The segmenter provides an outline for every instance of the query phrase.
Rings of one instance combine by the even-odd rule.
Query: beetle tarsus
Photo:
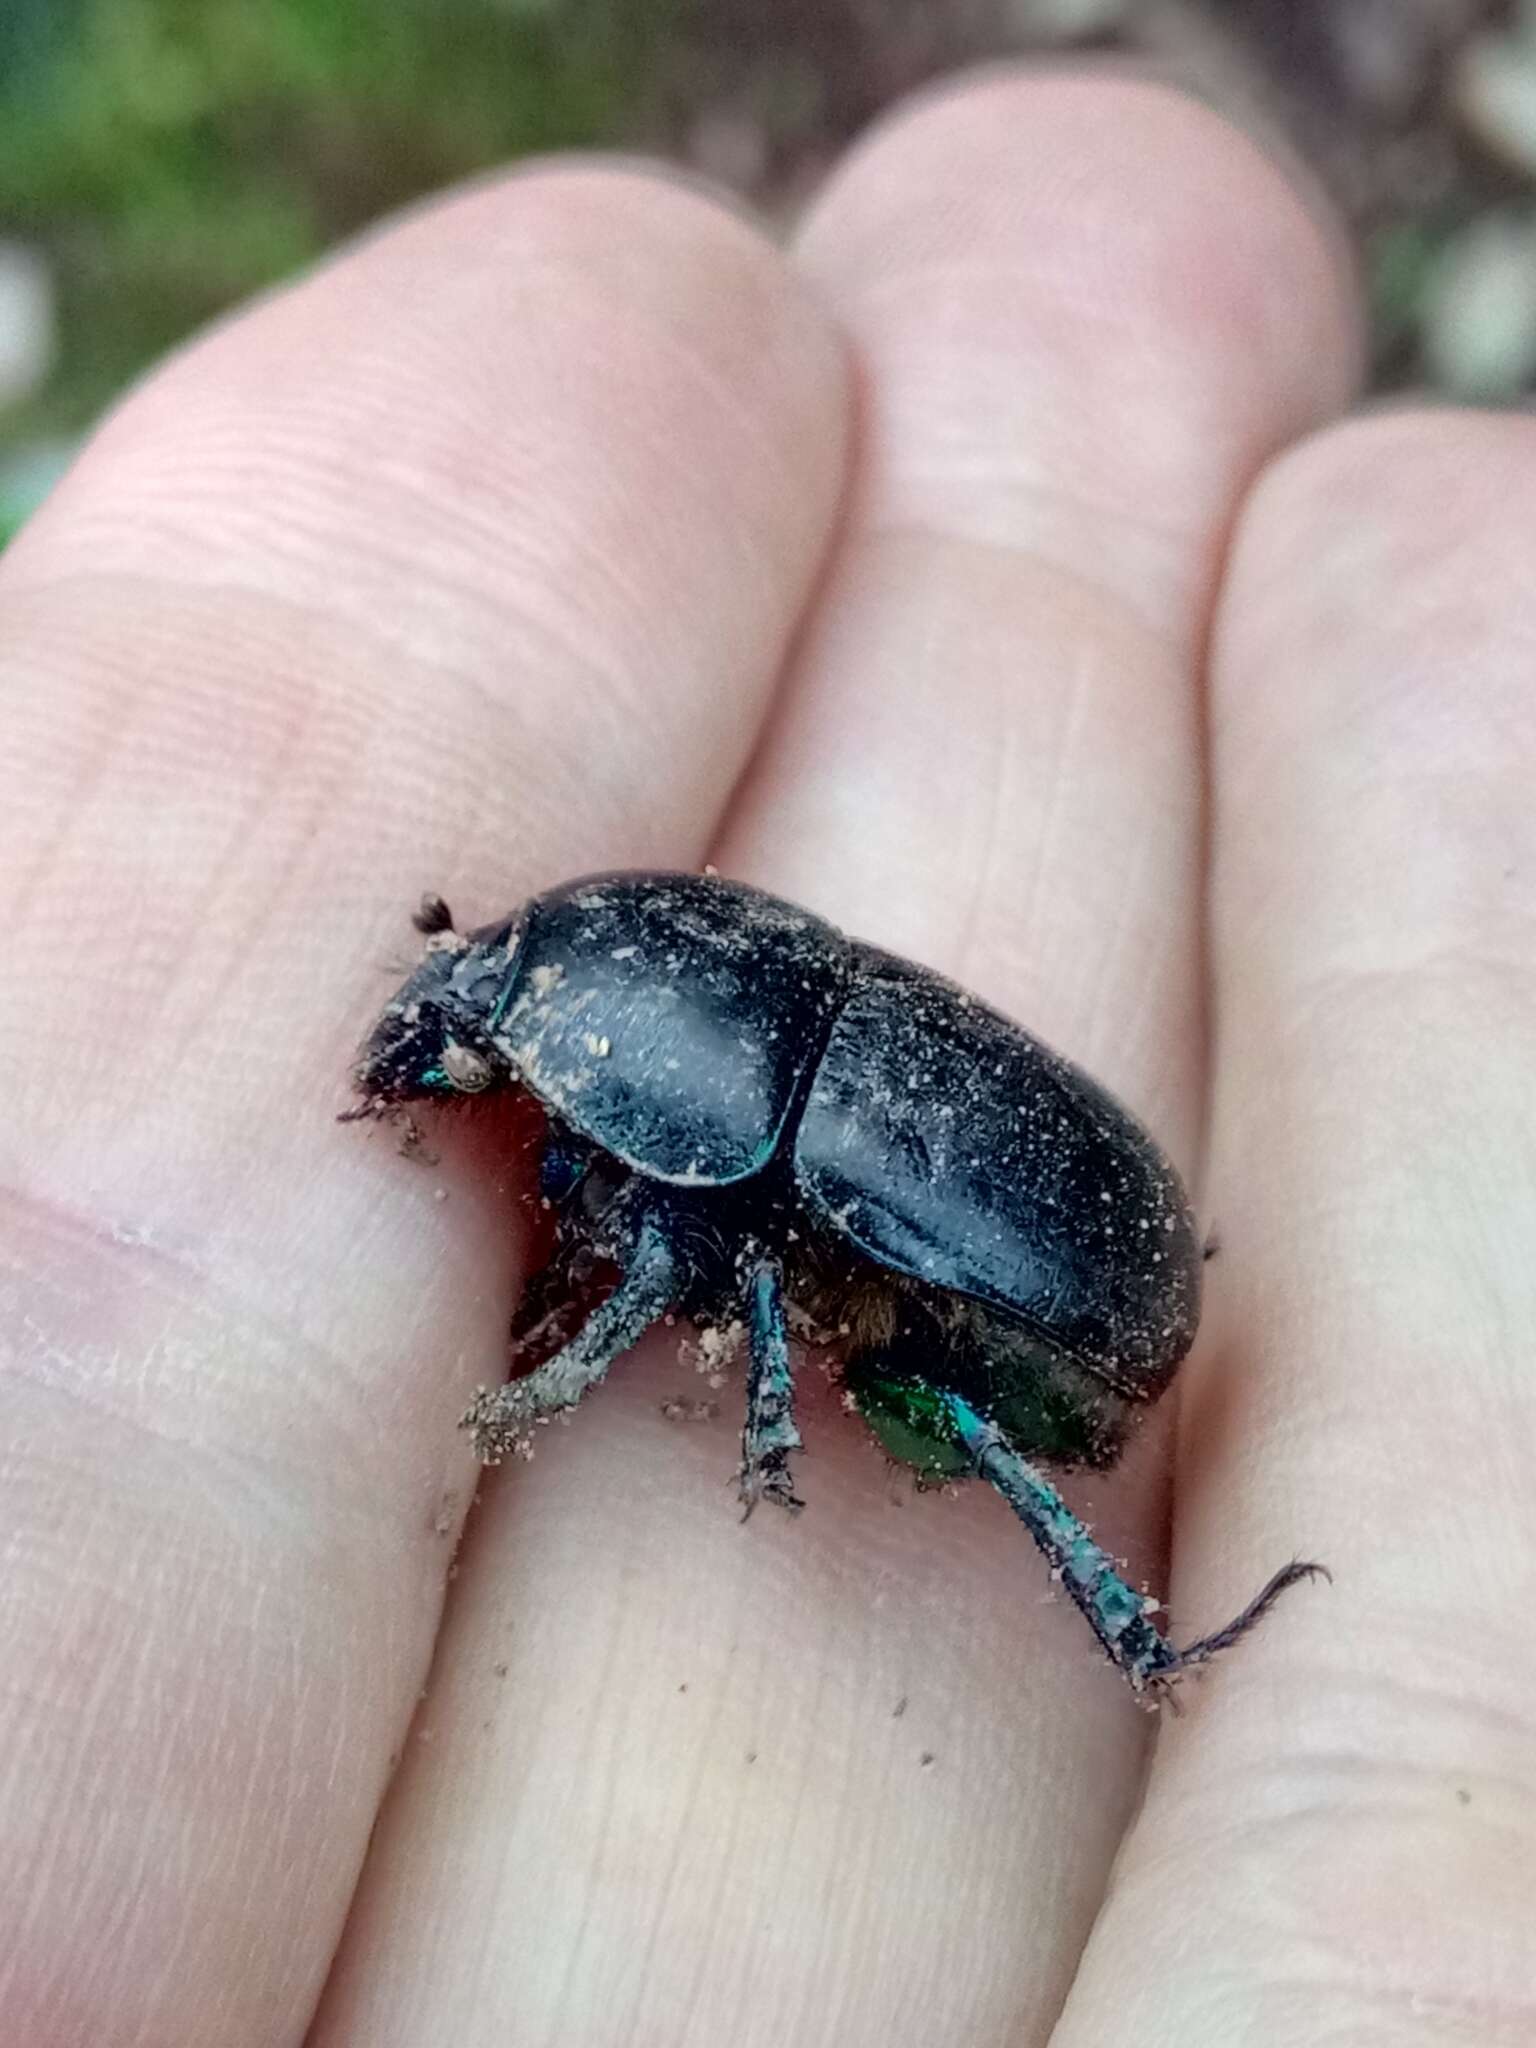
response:
[[[803,1444],[793,1414],[793,1381],[780,1267],[775,1259],[763,1258],[752,1269],[748,1290],[749,1357],[740,1492],[744,1520],[760,1499],[768,1499],[793,1512],[804,1505],[795,1493],[788,1457]]]
[[[479,1394],[460,1423],[472,1433],[475,1450],[484,1463],[495,1463],[524,1446],[535,1423],[572,1406],[604,1377],[614,1360],[628,1350],[674,1302],[678,1279],[677,1261],[661,1228],[647,1221],[640,1226],[617,1289],[595,1310],[574,1338],[532,1374]]]
[[[1317,1577],[1332,1584],[1332,1575],[1326,1566],[1314,1561],[1293,1560],[1276,1572],[1255,1597],[1224,1627],[1181,1649],[1172,1650],[1172,1662],[1163,1667],[1161,1675],[1169,1677],[1210,1660],[1237,1642],[1263,1617],[1285,1591],[1297,1584]]]

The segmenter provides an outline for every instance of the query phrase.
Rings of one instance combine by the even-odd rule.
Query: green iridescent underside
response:
[[[972,1460],[956,1434],[951,1397],[956,1395],[997,1426],[1021,1454],[1055,1466],[1106,1468],[1118,1459],[1129,1427],[1129,1404],[1071,1359],[1055,1352],[1028,1332],[968,1304],[961,1319],[939,1335],[920,1326],[849,1360],[844,1380],[861,1413],[889,1456],[930,1478],[957,1478],[973,1470]]]
[[[861,1414],[889,1456],[930,1478],[959,1478],[972,1469],[972,1458],[959,1442],[953,1426],[949,1398],[937,1389],[918,1381],[905,1381],[850,1372],[847,1380]]]

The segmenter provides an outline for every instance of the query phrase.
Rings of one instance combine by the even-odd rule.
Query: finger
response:
[[[696,860],[744,755],[818,559],[840,481],[842,375],[837,348],[778,258],[738,221],[662,179],[569,168],[503,181],[423,212],[196,347],[127,405],[4,565],[7,738],[0,843],[7,878],[5,1372],[0,1378],[5,1621],[0,1752],[0,2036],[9,2041],[295,2043],[303,2032],[426,1661],[471,1465],[452,1428],[471,1386],[499,1370],[510,1280],[506,1207],[444,1164],[415,1174],[373,1135],[334,1128],[352,1044],[385,995],[408,904],[431,883],[488,918],[549,879],[588,865]]]
[[[1344,400],[1356,365],[1353,301],[1330,232],[1252,144],[1209,113],[1157,85],[1066,77],[1003,81],[933,109],[911,138],[910,187],[930,195],[921,208],[882,186],[878,142],[813,224],[804,258],[855,338],[866,389],[858,508],[796,683],[781,701],[722,860],[825,905],[849,927],[955,975],[1105,1078],[1193,1172],[1203,1086],[1199,941],[1202,774],[1196,671],[1229,520],[1252,472],[1278,444]],[[1011,1871],[972,1920],[973,1959],[1007,1957],[989,1995],[1046,2025],[1086,1932],[1137,1780],[1140,1729],[1070,1606],[1030,1600],[1039,1563],[1001,1503],[976,1488],[961,1505],[901,1524],[905,1583],[984,1561],[952,1610],[951,1635],[988,1613],[987,1654],[940,1694],[948,1726],[1009,1732],[1011,1798],[979,1770],[947,1809],[944,1842],[925,1845],[923,1885],[890,1887],[912,1942],[934,1897],[967,1868]],[[1158,1573],[1159,1467],[1150,1459],[1115,1484],[1079,1481],[1074,1491],[1139,1575]],[[928,1626],[907,1621],[906,1657],[955,1671]],[[1048,1910],[1040,1911],[1040,1870],[1051,1868]],[[959,2031],[986,2034],[985,2005]]]
[[[1045,74],[996,80],[931,104],[901,143],[912,164],[898,206],[886,177],[893,137],[877,137],[809,227],[801,258],[856,340],[863,381],[861,493],[833,595],[734,814],[727,845],[814,897],[818,884],[850,926],[964,979],[1105,1071],[1190,1158],[1200,1062],[1192,959],[1201,776],[1192,675],[1234,498],[1272,448],[1343,402],[1357,366],[1354,304],[1331,227],[1242,135],[1177,93],[1141,80]]]
[[[1536,1659],[1530,1622],[1536,1398],[1528,1362],[1536,1305],[1536,1143],[1526,1111],[1536,990],[1536,721],[1532,720],[1529,537],[1536,514],[1536,431],[1525,421],[1403,415],[1355,425],[1299,451],[1265,482],[1246,516],[1223,614],[1216,692],[1218,1072],[1211,1167],[1222,1236],[1219,1357],[1188,1397],[1175,1587],[1216,1610],[1254,1573],[1300,1549],[1333,1567],[1334,1587],[1294,1594],[1168,1739],[1063,2031],[1064,2041],[1138,2040],[1421,2043],[1528,2038],[1536,1960],[1529,1901],[1536,1862]]]
[[[1071,1958],[1059,1935],[1087,1915],[1124,1808],[1137,1732],[1108,1674],[1035,1603],[1048,1591],[1011,1524],[893,1492],[867,1441],[802,1372],[806,1516],[729,1518],[739,1396],[732,1380],[716,1427],[669,1426],[657,1409],[689,1383],[635,1359],[491,1503],[477,1525],[415,1748],[390,1807],[317,2035],[326,2048],[422,2039],[762,2042],[833,2030],[848,2045],[910,2037],[1031,2040],[1062,1995]],[[897,117],[834,183],[808,229],[802,258],[860,351],[866,438],[849,533],[784,708],[716,854],[721,864],[954,971],[1115,1070],[1189,1147],[1199,779],[1188,674],[1223,525],[1238,487],[1267,449],[1345,388],[1350,345],[1331,255],[1282,179],[1226,127],[1174,95],[1137,85],[1012,78],[951,94]],[[1115,525],[1122,492],[1142,509]]]

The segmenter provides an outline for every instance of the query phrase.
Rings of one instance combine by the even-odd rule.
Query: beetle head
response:
[[[488,1030],[507,987],[518,935],[516,928],[505,924],[466,936],[445,928],[430,933],[422,962],[387,1005],[361,1049],[352,1078],[362,1102],[346,1115],[351,1119],[379,1115],[408,1101],[477,1094],[508,1085],[517,1077],[490,1040]]]

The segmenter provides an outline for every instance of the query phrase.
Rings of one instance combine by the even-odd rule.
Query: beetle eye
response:
[[[440,1062],[443,1072],[455,1090],[464,1093],[480,1092],[489,1086],[493,1077],[493,1071],[489,1061],[472,1049],[450,1041],[444,1047]]]

